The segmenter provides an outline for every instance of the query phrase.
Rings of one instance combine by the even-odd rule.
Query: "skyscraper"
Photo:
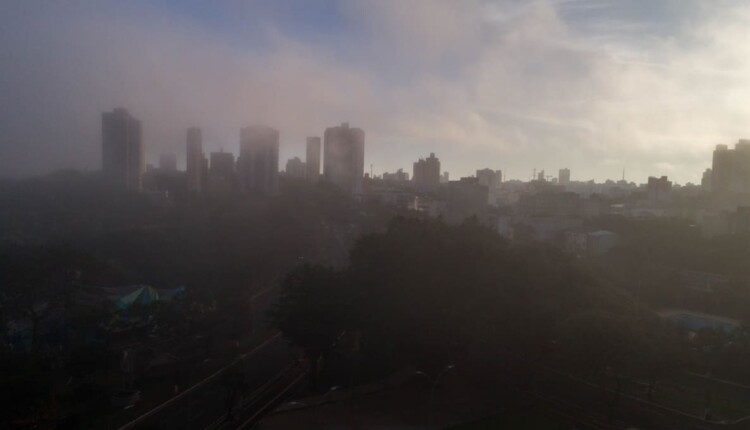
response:
[[[717,145],[713,153],[712,174],[711,186],[713,191],[717,192],[750,193],[750,140],[744,139],[740,139],[733,149],[729,149],[727,145]]]
[[[346,191],[355,194],[361,194],[364,171],[364,143],[365,138],[364,131],[359,128],[350,128],[347,122],[338,127],[326,128],[324,136],[324,176],[326,180]]]
[[[417,187],[422,188],[432,188],[437,187],[440,183],[440,160],[431,152],[429,157],[424,159],[420,159],[416,162],[413,163],[413,171],[412,180]]]
[[[194,193],[201,193],[205,179],[203,173],[204,156],[202,148],[202,133],[200,128],[192,127],[187,130],[186,153],[186,175],[188,191]]]
[[[320,173],[321,147],[321,137],[307,137],[306,146],[306,177],[308,181],[315,182],[319,181]]]
[[[705,190],[711,191],[712,187],[712,169],[708,168],[703,173],[701,183],[701,187]]]
[[[734,151],[729,149],[727,145],[722,144],[717,145],[713,153],[712,168],[712,191],[723,192],[728,191],[731,181],[732,174],[733,156]]]
[[[272,194],[277,193],[278,185],[279,143],[279,132],[271,127],[263,126],[252,126],[241,129],[240,136],[240,152],[237,167],[241,190]]]
[[[143,190],[143,174],[145,170],[145,160],[142,142],[142,136],[141,123],[129,114],[125,108],[118,108],[102,114],[102,166],[104,174],[111,182],[124,189],[135,191]]]
[[[558,179],[559,184],[564,185],[565,185],[569,184],[570,180],[570,171],[568,168],[564,168],[559,170]]]

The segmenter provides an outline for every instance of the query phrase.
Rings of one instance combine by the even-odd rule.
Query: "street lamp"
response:
[[[422,371],[416,371],[415,374],[425,377],[432,385],[430,395],[428,410],[428,428],[433,428],[433,410],[434,400],[436,389],[440,381],[444,374],[455,367],[455,365],[451,364],[442,369],[434,379],[434,380],[426,373]]]

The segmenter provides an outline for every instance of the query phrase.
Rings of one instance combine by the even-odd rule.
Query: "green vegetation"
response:
[[[457,226],[446,225],[441,220],[394,219],[384,233],[362,237],[352,250],[349,265],[340,271],[311,266],[302,267],[287,276],[281,298],[269,315],[271,321],[294,344],[304,347],[312,357],[334,353],[353,355],[348,338],[357,338],[355,355],[369,357],[393,368],[411,364],[434,372],[452,362],[478,379],[500,380],[506,387],[522,389],[532,383],[535,368],[551,366],[596,382],[602,390],[611,389],[605,409],[610,419],[614,417],[623,388],[635,380],[647,381],[649,396],[658,382],[681,369],[678,338],[648,311],[632,312],[638,307],[626,296],[600,282],[563,253],[542,245],[512,245],[490,230],[471,220]]]

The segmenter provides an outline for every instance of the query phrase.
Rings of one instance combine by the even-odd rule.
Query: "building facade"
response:
[[[414,162],[413,167],[412,182],[419,188],[436,188],[440,183],[441,178],[440,175],[440,162],[433,152],[429,157]]]
[[[658,202],[667,202],[671,198],[672,182],[668,180],[668,176],[663,176],[661,177],[649,177],[647,185],[647,193],[649,201]]]
[[[732,150],[726,145],[717,145],[713,153],[712,167],[711,172],[711,187],[712,191],[722,193],[750,193],[750,140],[746,139],[740,139]]]
[[[344,123],[340,126],[327,128],[324,135],[324,179],[345,191],[354,194],[361,194],[364,174],[364,157],[365,135],[363,130],[359,128],[350,128],[348,123]]]
[[[265,194],[275,194],[278,188],[279,142],[279,132],[271,127],[263,126],[252,126],[241,129],[240,136],[240,153],[237,163],[237,170],[241,192],[257,192]]]
[[[566,185],[570,183],[570,171],[568,168],[564,168],[559,170],[558,179],[558,183],[562,185]]]
[[[285,172],[287,177],[299,179],[305,179],[307,176],[306,163],[297,157],[293,157],[287,161]]]
[[[142,131],[140,121],[131,116],[125,108],[118,108],[102,114],[102,167],[105,177],[119,188],[140,192],[143,188],[143,175],[145,171],[145,159],[142,141]]]
[[[306,179],[312,182],[316,182],[320,179],[321,145],[321,137],[307,137],[306,144]]]
[[[486,186],[490,189],[494,189],[499,188],[502,181],[502,172],[499,170],[494,170],[487,168],[485,169],[481,169],[476,171],[476,177],[480,185]]]

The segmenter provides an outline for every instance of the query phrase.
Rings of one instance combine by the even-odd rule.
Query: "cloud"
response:
[[[367,130],[367,164],[374,163],[378,172],[408,166],[417,157],[435,151],[454,178],[486,166],[521,172],[537,167],[550,171],[569,166],[578,178],[618,177],[623,166],[636,180],[667,173],[676,181],[698,180],[715,143],[729,143],[748,133],[750,82],[750,37],[745,24],[750,16],[747,6],[732,3],[716,10],[692,3],[683,11],[667,2],[660,10],[658,26],[648,17],[649,4],[599,1],[481,1],[471,2],[406,0],[338,3],[345,26],[323,38],[304,38],[254,4],[240,6],[235,15],[244,17],[210,26],[188,11],[180,12],[148,2],[25,2],[3,6],[0,18],[0,126],[0,175],[36,174],[65,166],[99,168],[100,112],[122,105],[143,121],[145,143],[153,159],[161,152],[182,152],[186,127],[200,125],[212,149],[236,150],[239,127],[262,122],[281,129],[283,157],[302,154],[305,135],[321,134],[325,127],[347,120]],[[222,4],[222,13],[231,17],[234,3]]]

